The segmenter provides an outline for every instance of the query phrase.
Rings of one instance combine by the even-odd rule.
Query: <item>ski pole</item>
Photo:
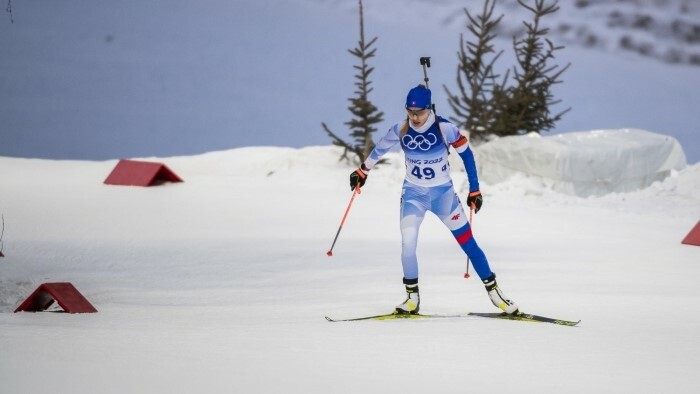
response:
[[[430,57],[420,57],[420,64],[422,65],[424,74],[424,80],[426,88],[429,89],[429,78],[427,72],[427,68],[430,68],[431,65],[430,61]],[[434,113],[436,113],[435,104],[432,104],[432,109]]]
[[[423,67],[424,75],[424,79],[426,87],[427,88],[429,89],[429,79],[427,74],[427,70],[430,66],[430,57],[420,57],[420,63]]]
[[[337,240],[341,230],[347,217],[352,204],[356,195],[361,194],[361,189],[358,183],[353,191],[353,193],[344,214],[339,227],[336,234],[331,247],[327,253],[326,253],[328,257],[333,256],[332,251]]]
[[[475,209],[475,205],[473,202],[471,206],[470,205],[470,209],[469,222],[472,230],[473,232],[473,213]],[[465,280],[470,278],[469,270],[470,264],[470,259],[468,255],[466,270],[464,276]]]

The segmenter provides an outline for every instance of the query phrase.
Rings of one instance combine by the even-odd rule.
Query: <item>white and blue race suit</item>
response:
[[[406,176],[403,185],[401,201],[400,225],[402,237],[402,260],[404,280],[418,279],[419,272],[416,252],[419,229],[427,211],[433,212],[450,230],[461,247],[473,263],[474,269],[482,280],[493,274],[485,255],[473,237],[471,228],[463,207],[454,189],[449,169],[448,156],[448,147],[452,146],[462,159],[468,176],[470,192],[479,190],[477,172],[473,153],[469,146],[468,139],[462,135],[456,126],[446,120],[431,113],[424,125],[417,129],[412,128],[407,120],[393,125],[388,132],[377,144],[364,163],[365,167],[370,169],[393,147],[399,142],[405,155]]]

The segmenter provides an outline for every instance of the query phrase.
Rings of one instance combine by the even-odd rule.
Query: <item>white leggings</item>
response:
[[[401,201],[400,225],[402,237],[402,253],[401,257],[404,275],[404,279],[418,279],[419,271],[416,250],[419,230],[427,211],[433,212],[446,226],[451,232],[464,251],[471,260],[475,270],[481,279],[489,277],[492,273],[485,255],[474,239],[469,222],[458,196],[455,192],[451,181],[442,185],[429,187],[419,186],[404,180]]]

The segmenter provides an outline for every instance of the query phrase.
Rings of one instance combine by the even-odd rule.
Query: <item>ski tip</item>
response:
[[[469,312],[469,315],[490,318],[513,320],[517,320],[529,322],[536,322],[549,323],[566,326],[577,326],[582,320],[572,321],[557,319],[525,313],[520,311],[510,315],[504,312],[488,312],[484,313],[476,312]]]

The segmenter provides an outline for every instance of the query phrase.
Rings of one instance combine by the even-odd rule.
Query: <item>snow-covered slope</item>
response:
[[[499,276],[501,287],[526,311],[567,319],[583,319],[578,328],[475,319],[346,323],[327,323],[323,316],[346,317],[387,312],[402,299],[398,205],[403,165],[395,153],[390,164],[373,170],[361,195],[356,199],[331,257],[325,256],[351,194],[346,179],[352,168],[337,160],[340,151],[333,147],[281,148],[235,148],[196,156],[149,158],[165,163],[186,182],[149,188],[110,186],[101,184],[117,161],[57,161],[0,157],[0,212],[5,217],[4,258],[0,258],[0,392],[10,394],[47,391],[73,393],[181,393],[204,392],[372,393],[555,392],[583,393],[694,392],[700,388],[693,374],[700,360],[700,344],[695,338],[700,327],[699,248],[679,243],[700,217],[700,165],[693,165],[639,192],[586,198],[567,196],[544,188],[535,179],[519,176],[495,185],[483,184],[485,206],[474,218],[474,233]],[[448,231],[431,216],[422,225],[420,244],[422,310],[439,314],[494,310],[477,278],[463,279],[466,260]],[[11,313],[41,282],[72,282],[100,311],[94,314]],[[455,181],[464,183],[463,174],[454,172]]]

